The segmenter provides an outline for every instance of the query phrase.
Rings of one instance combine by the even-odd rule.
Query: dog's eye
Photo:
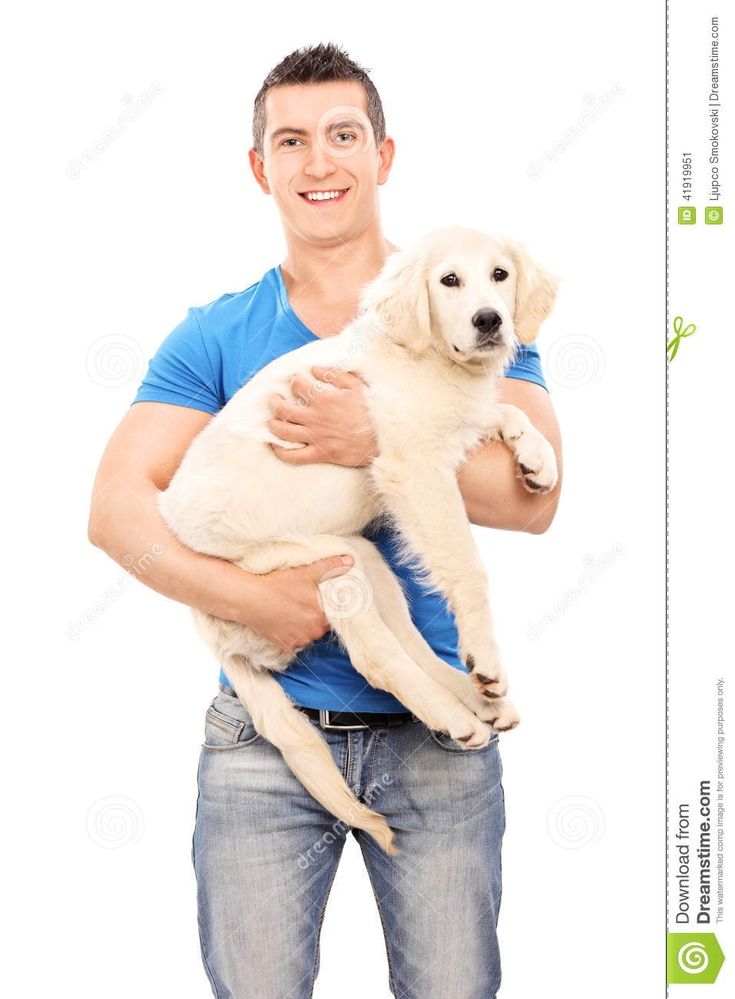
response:
[[[441,278],[441,283],[446,286],[450,287],[459,285],[459,279],[455,273],[452,272]]]
[[[502,268],[498,267],[493,270],[492,276],[494,281],[500,282],[505,281],[509,276],[507,271]]]

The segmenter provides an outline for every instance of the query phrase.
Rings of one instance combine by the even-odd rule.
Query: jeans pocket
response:
[[[214,699],[207,710],[205,717],[205,728],[203,749],[215,751],[231,750],[251,745],[263,738],[256,730],[250,715],[239,699],[220,692]]]
[[[499,738],[497,731],[493,733],[488,743],[480,749],[466,749],[453,739],[446,733],[442,731],[429,729],[429,733],[433,742],[446,752],[470,755],[486,753],[498,744]]]

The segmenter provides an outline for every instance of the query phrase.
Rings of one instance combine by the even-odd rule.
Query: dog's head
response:
[[[556,295],[557,281],[533,261],[521,244],[462,227],[452,227],[434,233],[391,255],[377,278],[362,290],[361,308],[371,311],[381,322],[392,340],[417,356],[433,348],[462,366],[504,369],[513,358],[517,341],[529,345],[536,337],[543,321],[550,313]]]

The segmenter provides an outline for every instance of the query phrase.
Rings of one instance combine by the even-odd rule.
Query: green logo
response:
[[[724,956],[714,933],[694,933],[669,933],[667,937],[667,983],[672,984],[714,984],[724,960]]]
[[[711,206],[706,208],[705,213],[705,224],[709,224],[711,225],[723,223],[723,208],[719,206]]]
[[[696,224],[696,207],[678,207],[678,224]]]
[[[681,316],[676,316],[673,321],[673,326],[675,334],[674,338],[667,344],[667,355],[670,351],[669,362],[673,360],[678,351],[681,339],[689,336],[696,332],[696,325],[690,324],[684,328],[683,320]]]

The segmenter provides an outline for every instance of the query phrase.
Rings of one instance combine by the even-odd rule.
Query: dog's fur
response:
[[[363,289],[358,317],[339,334],[307,344],[274,360],[254,375],[194,439],[158,505],[170,529],[193,550],[232,561],[245,570],[260,574],[342,553],[351,553],[356,563],[347,573],[318,583],[325,614],[356,670],[374,687],[391,692],[429,728],[446,732],[468,750],[486,745],[493,732],[513,728],[519,717],[505,696],[507,684],[493,635],[485,571],[474,542],[455,476],[467,453],[483,439],[502,439],[515,455],[521,480],[530,491],[550,491],[557,481],[554,451],[519,408],[497,402],[497,382],[514,355],[517,341],[532,343],[557,293],[554,279],[535,265],[519,244],[455,226],[433,234],[390,256],[378,277]],[[259,733],[276,746],[300,781],[335,816],[369,833],[387,851],[394,854],[393,833],[383,817],[358,801],[340,774],[322,737],[307,716],[295,707],[270,672],[285,670],[294,657],[247,627],[194,610],[198,630],[218,658]],[[268,399],[274,393],[290,396],[289,378],[298,373],[310,378],[312,364],[354,370],[367,384],[365,394],[380,452],[368,467],[353,468],[325,462],[296,465],[279,460],[268,443],[297,447],[270,433]],[[401,559],[412,561],[424,582],[444,595],[458,625],[460,655],[471,673],[452,668],[437,657],[413,624],[401,585],[373,544],[360,535],[372,521],[387,514],[402,538]],[[485,310],[486,324],[477,328],[477,315]]]

